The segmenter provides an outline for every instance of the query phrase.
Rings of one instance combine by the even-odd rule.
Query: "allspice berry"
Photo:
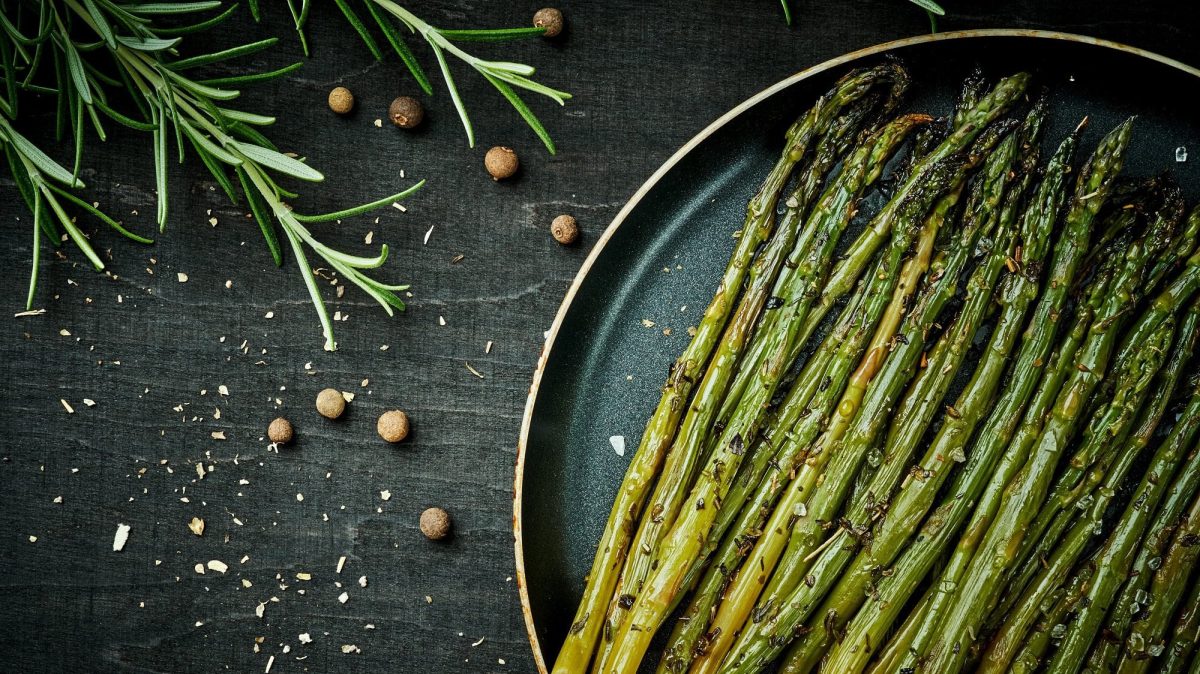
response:
[[[562,245],[570,245],[577,242],[580,232],[576,219],[573,216],[566,214],[555,217],[551,224],[551,232],[555,240]]]
[[[487,151],[484,161],[486,170],[497,181],[512,177],[519,168],[519,161],[515,151],[510,148],[502,146],[495,146]]]
[[[543,36],[547,38],[553,38],[558,36],[562,31],[564,24],[564,19],[561,11],[556,8],[544,8],[537,11],[533,17],[533,26],[545,29]]]
[[[431,507],[424,511],[420,517],[420,528],[423,534],[430,540],[440,540],[446,538],[449,534],[452,526],[452,522],[449,514],[443,509],[436,507]]]
[[[329,419],[336,419],[342,415],[346,406],[346,402],[341,392],[332,388],[326,388],[319,392],[316,401],[316,408],[321,415]]]
[[[343,115],[348,113],[354,108],[354,97],[350,90],[344,87],[339,86],[330,91],[328,98],[328,105],[333,112]]]
[[[419,100],[409,96],[402,96],[394,99],[389,107],[389,118],[395,126],[405,129],[411,129],[420,125],[424,117],[424,109]]]
[[[283,417],[280,417],[273,420],[269,425],[267,434],[270,441],[277,444],[284,445],[288,444],[294,439],[294,430],[292,425],[289,420]]]
[[[410,428],[409,420],[405,412],[398,410],[392,410],[383,413],[378,419],[377,424],[377,432],[384,440],[390,443],[398,443],[404,440],[408,436]]]

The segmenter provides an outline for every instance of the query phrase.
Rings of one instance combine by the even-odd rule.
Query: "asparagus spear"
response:
[[[986,126],[997,119],[1025,94],[1030,78],[1029,73],[1017,73],[1002,80],[967,113],[962,115],[960,122],[946,140],[918,163],[908,179],[898,190],[897,196],[902,198],[917,188],[928,176],[933,167],[969,145]],[[855,241],[842,263],[834,272],[822,294],[819,306],[825,307],[849,290],[862,267],[861,260],[871,259],[891,231],[898,206],[894,198],[872,221],[862,236]]]
[[[1100,441],[1122,446],[1123,462],[1094,471],[1088,481],[1098,486],[1107,479],[1108,485],[1095,495],[1090,510],[1102,514],[1112,497],[1113,487],[1120,484],[1132,461],[1139,457],[1154,435],[1174,393],[1178,382],[1186,373],[1186,367],[1195,353],[1200,332],[1200,302],[1192,302],[1181,323],[1176,341],[1168,360],[1159,373],[1153,397],[1142,406],[1138,421],[1127,440],[1116,437],[1109,438],[1103,428],[1099,434]],[[1010,586],[1010,591],[1020,596],[1003,614],[1006,619],[994,638],[981,666],[982,671],[1003,671],[1020,645],[1025,631],[1036,616],[1031,613],[1041,602],[1035,588],[1023,593],[1019,590],[1041,572],[1044,593],[1053,587],[1055,573],[1061,577],[1066,571],[1053,565],[1074,564],[1074,560],[1065,557],[1056,549],[1053,559],[1049,552],[1040,554],[1028,565],[1035,570],[1024,584]],[[1091,537],[1086,530],[1077,534],[1079,544],[1086,545]],[[1068,542],[1061,547],[1069,549],[1072,544],[1068,535]],[[1119,392],[1118,397],[1125,395],[1129,388]],[[1151,346],[1143,343],[1142,353]],[[1076,523],[1078,518],[1064,518]]]
[[[804,256],[814,240],[829,237],[836,241],[836,220],[828,224],[822,217],[805,218],[808,204],[812,201],[826,173],[851,144],[856,132],[869,112],[869,99],[863,99],[832,123],[832,129],[821,139],[814,156],[787,202],[786,210],[775,233],[753,264],[747,288],[698,387],[664,463],[661,476],[654,488],[649,504],[649,517],[642,518],[630,549],[610,611],[606,633],[623,624],[624,608],[632,604],[647,574],[662,531],[670,527],[690,486],[695,467],[703,458],[702,449],[715,414],[769,294],[777,279],[785,279],[807,271],[784,269],[784,263],[792,256]],[[818,260],[814,273],[819,274],[822,266]]]
[[[852,244],[832,272],[801,334],[803,340],[810,336],[833,305],[851,289],[869,261],[901,219],[902,205],[923,192],[929,194],[923,187],[936,173],[937,167],[974,144],[975,150],[970,153],[976,160],[984,155],[979,149],[987,146],[989,141],[979,136],[986,130],[1023,96],[1030,79],[1029,73],[1018,73],[1000,81],[987,95],[982,97],[969,111],[962,114],[960,124],[939,144],[919,160],[882,210],[874,216],[868,226]]]
[[[867,378],[855,389],[851,386],[839,407],[839,416],[846,420],[844,437],[833,435],[840,427],[832,424],[825,437],[829,438],[810,451],[806,469],[811,468],[810,475],[822,475],[820,485],[810,495],[813,479],[802,475],[790,484],[783,504],[776,511],[746,565],[755,572],[740,575],[726,593],[713,625],[721,633],[693,668],[694,672],[714,672],[753,610],[755,618],[766,617],[781,607],[776,598],[786,597],[801,580],[791,572],[802,571],[800,563],[785,564],[776,569],[762,601],[753,606],[780,556],[782,540],[791,532],[791,540],[787,545],[787,560],[801,560],[814,549],[823,530],[821,523],[831,520],[845,495],[854,471],[887,420],[887,413],[915,372],[928,331],[957,288],[961,271],[971,256],[979,236],[987,236],[995,226],[1001,198],[1017,150],[1017,134],[1010,134],[987,159],[980,187],[984,196],[974,199],[976,208],[971,212],[946,259],[945,268],[934,273],[895,339],[890,337],[868,353],[867,360],[879,359],[879,384],[866,388]],[[758,642],[757,655],[769,641],[776,643],[790,630],[785,624],[779,632],[757,628],[743,634],[725,665],[750,669],[763,664],[756,658],[746,659],[746,650]]]
[[[852,288],[896,223],[904,221],[912,199],[933,199],[937,195],[923,186],[936,176],[940,164],[975,143],[977,148],[968,157],[972,160],[963,168],[970,171],[986,152],[980,152],[995,142],[996,132],[994,128],[989,132],[992,138],[979,138],[981,133],[1020,98],[1028,84],[1029,74],[1019,73],[1002,81],[987,95],[983,95],[983,79],[968,80],[955,113],[952,133],[931,149],[923,153],[905,173],[905,178],[884,208],[878,213],[836,267],[827,283],[819,289],[820,297],[801,331],[795,352],[788,354],[788,361],[795,360],[801,347],[806,343],[833,305]],[[745,360],[749,365],[743,368],[730,389],[731,393],[719,416],[723,422],[729,418],[741,393],[762,362],[765,348],[762,342],[755,340]],[[957,199],[952,199],[946,205],[951,208]]]
[[[1160,658],[1166,650],[1167,639],[1166,632],[1168,624],[1183,598],[1183,593],[1179,591],[1186,583],[1196,565],[1197,558],[1200,554],[1200,494],[1198,492],[1177,530],[1166,555],[1151,584],[1151,601],[1146,618],[1133,624],[1130,641],[1139,640],[1145,650],[1134,652],[1126,652],[1119,663],[1118,674],[1143,674],[1155,658]]]
[[[1069,613],[1076,608],[1094,568],[1090,563],[1085,563],[1074,576],[1067,587],[1059,592],[1049,611],[1044,613],[1013,658],[1010,670],[1011,674],[1031,674],[1040,668],[1045,653],[1053,641],[1059,641],[1065,633]]]
[[[798,378],[798,383],[788,397],[776,422],[778,428],[789,429],[803,416],[807,425],[826,415],[829,404],[812,403],[812,398],[819,393],[826,399],[840,394],[840,382],[848,375],[849,364],[827,373],[829,357],[836,352],[839,362],[851,363],[865,345],[866,337],[845,341],[849,335],[869,335],[870,329],[853,310],[846,310],[844,323],[832,333]],[[847,167],[817,207],[817,212],[843,227],[850,217],[852,206],[863,186],[878,178],[887,159],[911,130],[932,121],[925,115],[909,115],[897,119],[881,129],[846,162]],[[708,557],[770,465],[781,466],[790,463],[791,457],[778,455],[768,447],[760,447],[751,455],[751,464],[745,467],[722,504],[722,509],[700,559]],[[704,621],[687,621],[680,622],[664,657],[664,668],[669,662],[677,670],[684,667],[704,630]],[[722,552],[709,575],[715,576],[733,568],[736,563],[738,543],[732,541]],[[755,514],[773,503],[773,490],[767,488],[745,512]],[[797,284],[798,296],[784,300],[802,302],[814,283]],[[694,605],[688,609],[690,615],[706,615],[708,607]],[[826,265],[837,236],[830,236],[832,240],[824,255]],[[745,531],[750,526],[740,522],[737,531]],[[815,389],[825,381],[820,393]],[[711,584],[715,579],[706,579]]]
[[[1179,674],[1187,668],[1187,663],[1192,659],[1197,641],[1200,637],[1200,577],[1193,580],[1174,627],[1172,638],[1160,670],[1164,674]]]
[[[1146,474],[1096,562],[1095,571],[1084,600],[1080,602],[1079,614],[1047,667],[1047,672],[1075,672],[1084,664],[1091,644],[1113,600],[1133,561],[1135,550],[1170,482],[1169,477],[1175,474],[1189,447],[1195,440],[1200,424],[1200,395],[1194,395],[1180,420],[1157,451]],[[1194,483],[1185,498],[1195,492]]]
[[[1036,617],[1038,607],[1069,578],[1069,574],[1100,529],[1100,520],[1131,464],[1138,457],[1136,442],[1131,446],[1125,443],[1126,428],[1125,415],[1141,404],[1138,398],[1149,394],[1149,384],[1163,361],[1174,332],[1174,321],[1168,320],[1163,322],[1151,342],[1144,343],[1137,357],[1131,358],[1115,374],[1119,393],[1108,407],[1100,410],[1093,421],[1094,434],[1086,441],[1080,453],[1092,451],[1088,446],[1093,441],[1108,442],[1125,447],[1119,460],[1106,474],[1103,488],[1096,494],[1085,514],[1075,517],[1072,529],[1052,555],[1039,565],[1044,567],[1013,609],[993,641],[980,666],[982,672],[1007,672],[1011,658]],[[1090,580],[1086,600],[1080,602],[1080,610],[1085,613],[1101,607],[1094,606],[1096,589],[1110,571],[1103,564],[1112,561],[1110,553],[1120,554],[1117,546],[1111,544]],[[1090,634],[1077,658],[1081,662],[1091,641]],[[1069,631],[1076,634],[1081,628],[1078,620]],[[1192,338],[1188,337],[1186,350],[1190,356]]]
[[[766,407],[787,365],[803,322],[803,312],[809,306],[793,303],[782,307],[781,329],[763,337],[769,342],[768,355],[745,393],[729,423],[723,428],[718,445],[698,479],[687,501],[696,506],[684,508],[660,548],[655,571],[634,604],[628,624],[618,634],[614,642],[611,665],[603,668],[604,672],[633,672],[648,646],[650,639],[687,588],[685,584],[711,530],[720,504],[724,499],[745,452],[746,444],[743,438],[755,438]],[[898,268],[912,238],[911,228],[902,228],[896,233],[886,259],[886,270]],[[945,179],[932,181],[922,186],[922,190],[943,190]],[[880,283],[891,284],[897,278],[893,272],[878,275]],[[957,164],[948,162],[938,175],[952,175]],[[927,197],[915,199],[919,204]],[[885,297],[891,294],[882,288]]]
[[[852,617],[866,597],[869,584],[901,551],[934,502],[934,498],[955,462],[965,460],[968,443],[976,427],[992,407],[1001,378],[1021,330],[1027,309],[1036,297],[1040,271],[1049,247],[1049,237],[1064,196],[1064,185],[1076,139],[1072,136],[1063,142],[1050,161],[1044,179],[1021,222],[1022,269],[1017,269],[1006,248],[998,248],[987,264],[978,267],[970,285],[974,288],[951,332],[955,338],[948,343],[962,345],[973,337],[980,317],[991,300],[989,283],[1006,263],[1013,264],[1015,272],[1007,277],[999,299],[1003,308],[977,369],[956,402],[947,408],[942,425],[919,465],[910,470],[903,487],[890,504],[871,504],[862,500],[851,505],[846,518],[883,516],[871,531],[855,561],[847,566],[856,549],[851,545],[831,546],[821,553],[821,559],[840,558],[840,562],[827,566],[824,574],[841,573],[836,585],[787,657],[787,671],[807,671],[819,660],[827,647],[831,629],[839,630]],[[867,493],[885,499],[901,476],[899,469],[923,433],[924,424],[916,424],[902,413],[893,421],[893,429],[904,429],[889,439],[886,468],[881,468]],[[797,606],[811,612],[825,582],[815,570],[824,566],[821,560],[815,562],[806,580],[783,604],[785,612],[798,613]],[[846,653],[832,658],[834,671],[849,671],[863,666],[871,653],[861,645],[879,642],[883,635],[877,633],[856,644],[843,637],[838,648]],[[945,379],[961,364],[961,356],[955,359],[931,359],[924,378]],[[1023,134],[1022,145],[1031,148],[1036,144],[1041,112],[1035,111]],[[1015,219],[1023,188],[1010,190],[1002,218],[1006,223]],[[1023,163],[1025,176],[1032,174],[1037,152],[1027,151]],[[942,386],[932,397],[940,401],[946,390]],[[794,622],[789,620],[775,630],[783,632]]]
[[[1130,625],[1142,606],[1155,569],[1166,551],[1180,516],[1187,506],[1191,495],[1200,485],[1200,448],[1195,448],[1183,462],[1171,488],[1161,502],[1132,567],[1127,570],[1125,583],[1117,599],[1111,604],[1104,629],[1107,638],[1097,643],[1088,657],[1089,668],[1098,671],[1114,671],[1130,631]],[[1200,389],[1193,388],[1193,398]]]
[[[554,667],[555,674],[575,674],[586,669],[596,648],[597,637],[604,618],[606,603],[611,596],[649,489],[659,470],[665,453],[673,438],[684,406],[726,323],[749,266],[760,244],[768,238],[774,223],[773,215],[778,196],[796,164],[803,159],[813,138],[824,130],[841,109],[859,99],[881,82],[890,82],[896,88],[908,85],[908,74],[892,63],[872,69],[854,72],[841,79],[831,92],[818,101],[813,108],[794,123],[787,133],[784,153],[750,203],[742,232],[717,291],[705,312],[694,337],[672,367],[664,390],[618,492],[596,554],[580,604]]]
[[[1073,518],[1061,516],[1067,511],[1091,498],[1113,467],[1114,451],[1125,444],[1110,423],[1119,419],[1094,415],[1093,427],[1089,428],[1087,440],[1077,451],[1059,478],[1054,492],[1026,534],[1028,545],[1023,547],[1018,571],[1009,582],[1010,597],[997,608],[996,615],[1008,617],[1019,611],[1014,604],[1023,600],[1022,591],[1043,567],[1042,560],[1049,558],[1066,531],[1074,522]],[[1131,430],[1134,445],[1126,456],[1137,456],[1148,443],[1164,411],[1179,377],[1183,375],[1184,363],[1173,361],[1167,369],[1166,381],[1157,386],[1153,398],[1144,407],[1136,431]],[[1190,358],[1194,338],[1191,313],[1189,310],[1173,360]],[[1105,385],[1114,390],[1110,395],[1112,400],[1126,399],[1125,415],[1132,416],[1140,403],[1127,399],[1131,389],[1122,387],[1118,377]],[[1136,357],[1136,352],[1145,348],[1145,343],[1135,335],[1126,341],[1117,360],[1126,361]],[[1118,462],[1118,469],[1127,469]]]
[[[869,664],[868,674],[890,674],[896,671],[907,646],[911,642],[932,599],[933,588],[928,588],[915,606],[909,613],[902,624],[883,648],[872,654],[876,658]],[[792,665],[791,661],[787,660],[780,674],[795,674],[797,670]]]
[[[1054,406],[1025,465],[1006,489],[1006,497],[985,537],[980,551],[972,561],[941,624],[942,634],[930,650],[932,671],[957,672],[961,668],[986,612],[993,606],[1003,586],[1000,582],[1011,568],[1026,529],[1036,513],[1037,506],[1044,501],[1061,451],[1069,445],[1092,393],[1108,368],[1123,317],[1139,300],[1146,270],[1168,242],[1165,231],[1152,230],[1126,251],[1107,297],[1097,306],[1097,315],[1072,373]]]

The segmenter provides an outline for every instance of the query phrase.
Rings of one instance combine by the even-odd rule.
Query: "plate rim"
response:
[[[908,46],[944,41],[991,37],[1025,37],[1086,44],[1120,51],[1152,60],[1200,78],[1200,69],[1152,51],[1110,40],[1054,30],[993,28],[952,31],[908,37],[877,44],[846,53],[809,67],[782,79],[746,99],[716,119],[690,139],[659,166],[628,200],[598,238],[577,272],[560,305],[539,354],[523,413],[515,460],[512,519],[515,555],[515,569],[520,603],[527,635],[539,674],[549,674],[534,621],[525,574],[522,522],[522,509],[525,462],[533,414],[546,364],[561,326],[581,285],[607,244],[628,216],[654,186],[687,155],[706,139],[745,111],[777,93],[813,76],[858,60]]]

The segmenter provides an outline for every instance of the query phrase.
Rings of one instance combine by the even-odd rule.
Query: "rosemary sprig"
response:
[[[525,64],[482,59],[460,48],[456,42],[504,41],[539,36],[545,31],[541,27],[489,29],[445,29],[434,27],[397,2],[390,0],[361,0],[362,5],[391,47],[402,60],[417,83],[426,94],[432,95],[434,91],[431,81],[405,40],[401,26],[424,39],[434,54],[446,88],[464,128],[469,146],[474,147],[475,140],[472,124],[451,72],[447,55],[455,57],[468,65],[487,80],[512,106],[543,143],[551,154],[556,154],[556,147],[544,126],[515,90],[522,89],[544,96],[563,106],[572,94],[541,84],[532,79],[536,69]],[[351,5],[352,0],[333,0],[376,59],[383,60],[384,53],[367,25]],[[306,56],[308,47],[304,29],[311,0],[287,0]],[[257,12],[257,0],[250,0],[252,11]]]
[[[298,196],[278,184],[275,175],[318,183],[324,176],[302,160],[283,153],[256,128],[271,125],[275,118],[224,107],[241,92],[227,87],[277,77],[296,69],[298,63],[276,71],[210,80],[192,79],[183,73],[191,69],[255,53],[276,44],[273,38],[184,59],[178,58],[177,48],[184,36],[213,27],[232,14],[233,6],[189,26],[162,29],[153,22],[157,15],[198,13],[222,8],[220,1],[124,4],[109,0],[0,0],[0,56],[7,84],[0,100],[0,144],[21,196],[34,216],[34,257],[27,308],[33,305],[42,236],[56,245],[63,237],[59,227],[99,270],[105,265],[63,206],[75,205],[137,242],[150,243],[76,195],[84,186],[78,177],[84,147],[86,118],[100,140],[106,139],[102,116],[134,129],[152,134],[160,231],[165,228],[169,215],[167,164],[173,148],[181,163],[189,146],[234,203],[244,196],[278,267],[284,261],[277,231],[281,229],[294,255],[322,324],[327,351],[337,349],[330,317],[315,282],[305,247],[377,301],[389,315],[405,306],[396,293],[409,287],[380,283],[365,272],[383,265],[389,250],[384,244],[376,256],[356,256],[333,249],[316,238],[306,225],[350,217],[405,198],[421,187],[422,181],[405,190],[370,203],[324,215],[303,215],[293,212],[286,200]],[[68,128],[75,145],[73,170],[55,161],[15,129],[20,90],[54,94],[57,98],[57,126],[61,136]],[[138,112],[128,116],[109,105],[110,95],[126,92]],[[48,77],[37,77],[43,69],[52,71]]]

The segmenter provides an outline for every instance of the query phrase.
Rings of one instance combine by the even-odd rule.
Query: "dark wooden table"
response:
[[[635,188],[680,145],[729,107],[796,70],[859,47],[929,30],[925,15],[901,0],[800,2],[798,27],[785,28],[775,1],[659,3],[615,1],[565,5],[571,28],[565,40],[478,46],[478,52],[535,64],[542,80],[576,94],[567,108],[533,102],[561,149],[551,157],[487,83],[461,67],[455,71],[476,125],[478,148],[469,149],[444,90],[428,100],[429,120],[417,134],[374,125],[395,95],[417,91],[396,58],[374,62],[330,3],[318,3],[311,20],[312,59],[288,79],[248,90],[241,106],[280,117],[270,135],[285,149],[305,153],[328,177],[296,203],[307,211],[332,210],[393,192],[423,177],[429,184],[400,211],[392,209],[315,229],[342,250],[364,251],[367,233],[393,250],[382,277],[414,284],[408,312],[390,319],[353,287],[340,300],[327,284],[341,350],[322,352],[319,326],[292,258],[278,271],[242,208],[228,204],[196,161],[171,169],[171,224],[154,247],[140,247],[84,220],[112,274],[96,274],[70,246],[44,258],[37,316],[7,319],[0,341],[0,429],[0,671],[262,672],[273,655],[272,672],[382,672],[532,671],[512,565],[511,490],[516,438],[532,368],[561,296],[596,237]],[[1120,40],[1200,65],[1200,11],[1186,2],[949,1],[941,28],[1046,27]],[[153,231],[154,185],[148,138],[120,131],[84,159],[90,197],[139,232]],[[7,173],[0,175],[0,216],[7,238],[2,296],[10,315],[22,309],[30,258],[30,219]],[[412,4],[431,23],[448,27],[525,25],[536,4],[443,1]],[[282,46],[241,64],[250,68],[278,67],[300,56],[285,11],[276,6],[261,27],[240,15],[210,40],[230,45],[260,35],[280,35]],[[499,143],[517,148],[525,168],[519,179],[497,185],[481,169],[483,149]],[[415,432],[403,446],[387,446],[374,433],[377,414],[395,406],[409,411]],[[417,530],[418,514],[433,504],[453,513],[456,533],[448,543],[430,543]],[[315,415],[314,396],[324,386],[355,393],[345,418],[331,423]],[[549,238],[548,221],[560,212],[574,213],[585,231],[582,244],[565,249]],[[293,419],[299,438],[295,446],[272,452],[263,436],[268,422],[280,413]],[[338,119],[324,105],[326,93],[338,84],[358,95],[358,113]],[[132,527],[124,551],[111,551],[118,522]],[[195,570],[212,559],[228,565],[228,572]],[[207,523],[199,538],[187,528],[193,516]],[[23,120],[33,136],[45,115]]]

